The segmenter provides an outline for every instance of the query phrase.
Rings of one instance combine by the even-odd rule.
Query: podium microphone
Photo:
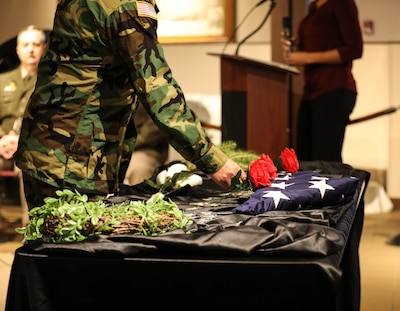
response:
[[[290,44],[288,47],[288,53],[291,53],[292,51],[292,44],[293,46],[292,37],[292,33],[291,20],[289,16],[285,16],[282,20],[283,32],[284,38],[290,42]]]
[[[222,53],[223,55],[225,51],[227,47],[227,46],[232,40],[236,34],[238,29],[240,28],[242,24],[246,21],[249,16],[257,7],[266,2],[268,1],[266,0],[260,0],[256,5],[252,7],[241,21],[234,29],[231,35],[226,43],[223,48]]]
[[[236,49],[235,54],[236,55],[238,55],[239,50],[242,44],[244,43],[252,36],[262,28],[262,27],[268,19],[274,8],[276,4],[275,0],[271,0],[271,3],[270,8],[259,26],[252,32],[239,42]],[[255,7],[256,7],[260,5],[266,1],[261,0]]]

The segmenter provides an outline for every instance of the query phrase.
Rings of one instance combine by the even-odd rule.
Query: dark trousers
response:
[[[296,153],[299,159],[305,161],[313,161],[317,160],[326,161],[342,162],[342,149],[346,127],[349,122],[349,117],[355,105],[357,94],[353,92],[343,89],[338,89],[322,95],[315,99],[301,102],[298,115]]]

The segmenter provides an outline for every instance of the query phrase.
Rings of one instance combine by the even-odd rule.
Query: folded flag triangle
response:
[[[279,173],[277,178],[272,181],[270,186],[257,189],[247,201],[231,210],[234,213],[239,213],[251,215],[255,215],[274,210],[290,210],[332,208],[343,204],[353,198],[358,185],[359,179],[355,177],[346,176],[338,178],[334,178],[328,177],[313,171],[300,171],[293,173]]]

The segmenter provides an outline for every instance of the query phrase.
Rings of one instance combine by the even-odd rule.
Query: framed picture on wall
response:
[[[235,0],[156,0],[160,11],[158,14],[158,35],[161,43],[183,43],[206,42],[222,42],[227,40],[233,31],[235,23]]]

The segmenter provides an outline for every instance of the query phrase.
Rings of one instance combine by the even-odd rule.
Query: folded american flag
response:
[[[355,177],[351,177],[347,176],[338,178],[332,178],[325,176],[313,171],[300,171],[293,173],[279,173],[277,178],[273,180],[270,186],[257,189],[247,201],[231,210],[234,213],[239,213],[255,215],[274,210],[289,210],[310,209],[333,208],[351,200],[356,190],[359,179]]]

